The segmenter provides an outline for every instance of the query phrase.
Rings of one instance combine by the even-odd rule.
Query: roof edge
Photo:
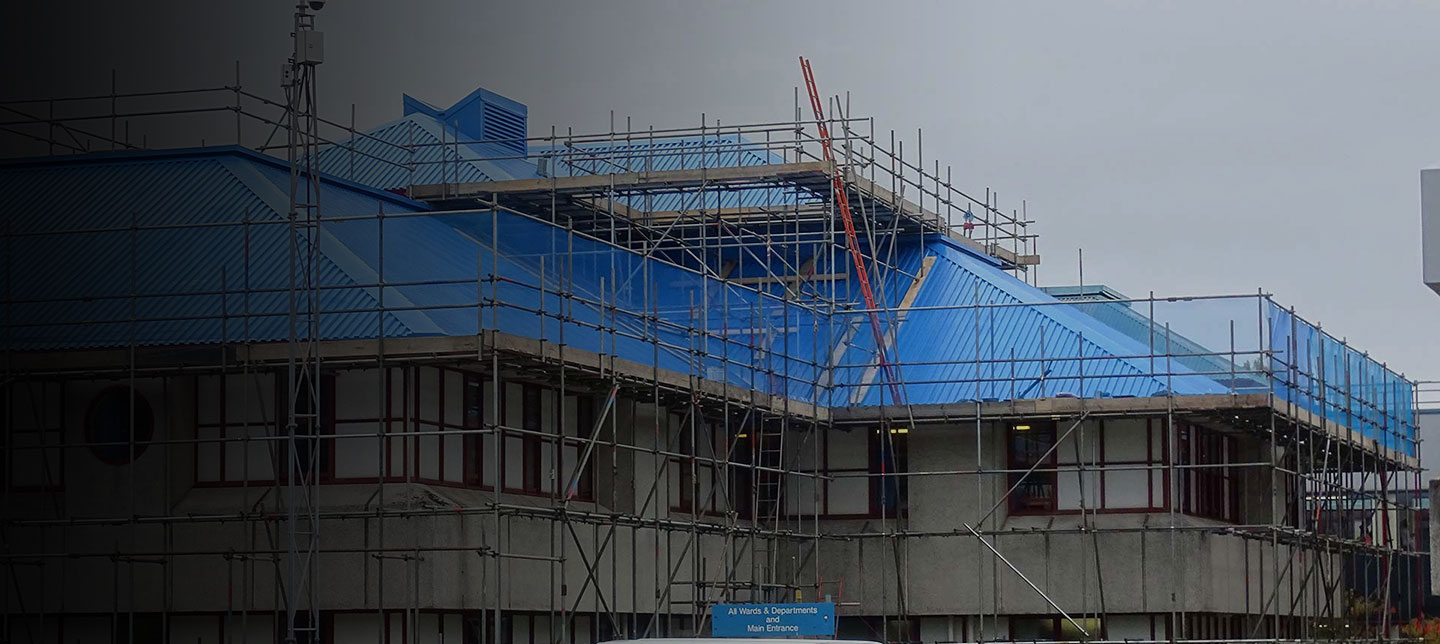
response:
[[[77,154],[0,159],[0,171],[15,168],[37,168],[123,162],[231,157],[267,165],[289,172],[289,164],[281,159],[238,145],[225,145],[155,150],[120,150]],[[392,192],[355,182],[327,173],[320,172],[321,182],[372,196],[399,205],[419,210],[433,210],[429,204]]]

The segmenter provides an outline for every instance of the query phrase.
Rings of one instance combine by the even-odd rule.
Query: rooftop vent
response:
[[[403,112],[406,116],[416,113],[426,114],[444,123],[453,132],[458,129],[461,140],[478,141],[488,141],[508,151],[523,155],[528,148],[524,139],[527,133],[527,107],[523,104],[482,88],[478,88],[448,108],[441,109],[407,95],[403,97]]]

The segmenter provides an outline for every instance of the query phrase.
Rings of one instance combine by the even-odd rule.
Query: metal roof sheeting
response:
[[[894,311],[899,326],[890,357],[898,366],[908,402],[915,404],[1045,397],[1064,395],[1087,397],[1149,396],[1169,390],[1182,395],[1226,392],[1222,385],[1180,364],[1151,365],[1145,358],[1148,348],[1016,278],[945,239],[935,237],[922,246],[909,247],[902,266],[913,274],[926,254],[936,258],[910,311]],[[868,380],[856,365],[873,364],[874,343],[869,333],[854,333],[854,345],[836,370],[839,404],[876,404],[891,397],[873,373]]]
[[[427,213],[423,204],[343,180],[326,177],[319,193],[323,220],[316,237],[321,333],[325,339],[470,335],[489,328],[825,405],[874,405],[893,402],[877,367],[875,344],[853,279],[836,278],[833,295],[849,305],[832,314],[804,307],[777,285],[757,292],[524,216],[491,211]],[[280,161],[237,147],[157,153],[116,153],[0,163],[0,209],[9,214],[4,255],[8,347],[34,349],[287,340],[289,279],[288,170]],[[884,305],[886,347],[910,404],[1066,396],[1089,397],[1211,394],[1231,391],[1201,344],[1171,333],[1172,358],[1152,355],[1155,324],[1121,302],[1064,302],[1006,273],[987,258],[940,236],[892,237],[894,269],[872,277]],[[1264,346],[1282,367],[1300,374],[1274,393],[1413,454],[1413,439],[1390,437],[1383,428],[1410,413],[1412,384],[1367,357],[1270,303]],[[1339,373],[1350,374],[1343,391],[1333,391]],[[1331,396],[1319,390],[1326,373]],[[911,300],[902,301],[923,272]]]
[[[274,340],[288,338],[289,232],[282,213],[287,210],[288,171],[274,159],[238,148],[214,148],[200,151],[108,154],[0,164],[0,207],[9,214],[12,242],[5,251],[10,293],[8,343],[15,348],[43,348],[206,343],[243,339]],[[376,302],[369,290],[357,287],[355,277],[323,251],[329,244],[324,240],[315,273],[322,288],[321,307],[339,312],[372,309]],[[374,337],[378,331],[378,315],[358,312],[333,315],[322,320],[322,335],[328,338]],[[383,202],[396,211],[418,209],[383,193],[357,198],[352,188],[326,183],[320,198],[352,210],[360,200],[373,209]],[[408,330],[394,315],[386,316],[386,333],[401,334]]]

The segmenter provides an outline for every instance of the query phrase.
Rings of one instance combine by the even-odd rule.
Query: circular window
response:
[[[113,386],[99,392],[91,401],[85,417],[86,440],[95,456],[106,463],[118,465],[128,464],[140,456],[148,447],[154,432],[154,414],[148,401],[139,393],[125,386]]]

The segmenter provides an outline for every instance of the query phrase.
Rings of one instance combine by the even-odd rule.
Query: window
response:
[[[418,481],[441,485],[457,485],[465,482],[464,409],[463,383],[466,373],[457,370],[426,366],[413,368],[411,405],[408,425],[415,434],[410,441],[411,471]]]
[[[1015,489],[1010,498],[1011,513],[1016,515],[1089,511],[1112,512],[1144,512],[1165,510],[1169,472],[1166,467],[1168,439],[1164,419],[1121,418],[1085,421],[1084,425],[1071,429],[1073,421],[1029,420],[1012,422],[1007,427],[1009,482]],[[1066,429],[1063,441],[1057,435],[1062,424]],[[1032,465],[1037,471],[1024,474]]]
[[[573,480],[577,480],[574,499],[594,500],[594,467],[589,463],[578,478],[573,471],[585,450],[596,421],[595,401],[592,396],[568,394],[562,397],[558,390],[532,383],[506,383],[500,414],[506,421],[503,443],[502,483],[504,491],[532,495],[567,495],[566,487]],[[483,461],[481,469],[494,466],[488,461]],[[592,464],[598,456],[592,452],[590,459]],[[484,445],[494,444],[485,440]]]
[[[755,473],[749,466],[753,450],[759,450],[757,438],[736,423],[729,425],[722,419],[709,418],[699,421],[694,428],[694,445],[692,441],[690,422],[684,416],[672,413],[669,417],[672,444],[667,449],[682,455],[671,457],[667,469],[670,485],[671,509],[680,512],[696,512],[700,514],[722,514],[733,512],[744,518],[752,517],[751,481]]]
[[[502,469],[504,491],[535,495],[548,490],[548,479],[542,471],[542,453],[547,442],[544,437],[537,435],[543,425],[543,403],[549,396],[539,385],[507,383],[505,389],[507,402],[519,402],[514,406],[501,409],[509,412],[503,436],[504,446]],[[518,407],[519,417],[515,418],[514,407]]]
[[[880,516],[893,516],[907,510],[908,488],[908,477],[893,474],[908,472],[908,428],[876,429],[870,433],[869,459],[869,484],[870,514]]]
[[[1165,444],[1164,420],[1159,419],[1121,418],[1088,421],[1074,431],[1055,449],[1055,461],[1060,471],[1057,477],[1056,512],[1080,511],[1137,512],[1165,509]]]
[[[498,410],[499,417],[503,419],[503,406],[496,407],[492,380],[480,374],[465,373],[462,391],[462,425],[465,430],[483,430],[492,420],[488,414]],[[485,488],[493,487],[496,471],[489,459],[493,459],[495,435],[487,433],[467,433],[464,440],[465,448],[465,481],[467,485]]]
[[[283,380],[280,384],[283,390],[279,398],[283,401],[277,423],[279,442],[277,452],[281,457],[278,463],[278,479],[287,480],[292,469],[316,480],[325,481],[333,478],[333,453],[335,449],[334,440],[326,437],[335,435],[335,376],[331,374],[321,374],[317,390],[319,409],[314,406],[318,402],[302,381],[294,397]],[[295,404],[295,453],[293,461],[288,453],[291,444],[289,438],[290,407]]]
[[[595,398],[588,395],[566,396],[564,431],[557,456],[560,466],[559,470],[563,475],[559,483],[562,498],[573,494],[572,499],[587,501],[594,500],[595,475],[596,469],[592,464],[597,456],[592,449],[589,461],[577,477],[575,470],[584,454],[598,419]],[[574,482],[574,491],[567,488]]]
[[[164,628],[165,623],[160,614],[146,613],[118,613],[112,618],[111,627],[111,641],[115,644],[124,644],[165,641]]]
[[[56,382],[16,381],[6,387],[0,395],[0,428],[4,428],[4,436],[0,438],[0,466],[3,470],[4,481],[12,491],[53,491],[63,488],[64,476],[64,425],[63,384]]]
[[[115,385],[102,390],[92,398],[86,412],[84,428],[86,442],[95,456],[103,462],[113,465],[126,465],[138,458],[147,450],[154,433],[155,415],[147,399],[139,392],[126,385]]]
[[[1013,470],[1009,477],[1010,487],[1014,488],[1010,495],[1010,510],[1012,514],[1042,513],[1056,511],[1056,460],[1054,452],[1047,453],[1054,444],[1056,427],[1055,421],[1026,420],[1009,424],[1008,430],[1008,469]],[[1036,471],[1024,473],[1033,467],[1039,470],[1049,469],[1053,471]]]
[[[671,509],[684,512],[715,513],[725,509],[723,491],[716,489],[719,467],[714,461],[722,460],[729,447],[721,441],[716,425],[702,420],[696,422],[692,432],[691,423],[684,417],[671,414],[671,427],[675,437],[673,450],[684,456],[672,457],[670,480],[673,487]]]
[[[233,485],[249,481],[270,482],[275,480],[276,441],[268,439],[278,435],[275,403],[279,391],[274,373],[258,373],[199,376],[196,383],[195,420],[197,442],[195,448],[197,485]]]
[[[798,473],[789,477],[785,494],[786,507],[790,514],[799,516],[815,514],[832,517],[862,517],[897,516],[905,513],[908,507],[908,477],[894,475],[908,472],[908,428],[870,429],[849,431],[834,429],[817,432],[814,436],[815,446],[803,445],[796,455]],[[813,478],[812,473],[824,475],[823,479]]]
[[[428,375],[434,382],[437,370],[395,367],[382,369],[356,369],[336,371],[332,374],[330,389],[323,401],[331,410],[330,425],[333,438],[326,441],[332,445],[330,480],[336,482],[372,482],[380,480],[402,481],[417,476],[418,455],[413,437],[405,434],[419,388],[419,378]]]
[[[1104,639],[1104,624],[1101,619],[1076,617],[1073,622],[1063,617],[1011,617],[1009,621],[1010,627],[1010,639],[1017,642],[1040,641],[1081,641],[1099,639]],[[1084,629],[1084,633],[1077,627],[1077,623]]]
[[[477,612],[463,615],[458,641],[462,644],[476,644],[504,642],[510,644],[553,644],[558,640],[563,644],[589,644],[594,641],[605,641],[618,638],[621,634],[597,637],[598,631],[594,626],[595,618],[589,615],[573,614],[565,618],[559,618],[543,613],[527,613],[503,611],[500,621],[500,635],[496,637],[494,616],[488,612]],[[561,639],[561,625],[556,619],[568,620],[568,639]],[[601,620],[602,630],[608,630],[609,620]],[[444,633],[448,637],[451,630],[448,626]],[[391,639],[395,643],[401,640]]]
[[[1181,511],[1186,514],[1233,522],[1238,520],[1238,488],[1235,483],[1233,469],[1229,467],[1211,467],[1235,462],[1235,438],[1203,427],[1182,422],[1177,424],[1177,464],[1186,467],[1178,470]]]

